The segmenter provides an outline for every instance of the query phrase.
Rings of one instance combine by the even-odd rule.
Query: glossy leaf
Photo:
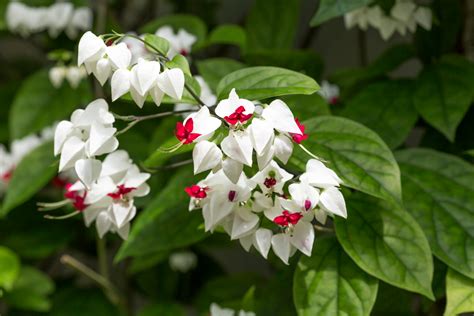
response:
[[[9,183],[8,187],[2,208],[0,211],[0,217],[5,215],[14,208],[25,202],[46,185],[57,172],[57,166],[56,159],[53,154],[53,146],[51,141],[40,146],[24,157],[15,169],[12,177]]]
[[[296,268],[293,286],[293,295],[298,315],[350,315],[358,316],[369,315],[376,299],[378,284],[378,280],[365,273],[347,256],[334,238],[322,238],[317,241],[311,257],[302,256]]]
[[[68,117],[74,109],[91,101],[92,97],[89,84],[87,80],[82,81],[78,88],[72,89],[66,81],[59,89],[54,88],[50,82],[47,71],[43,70],[32,75],[24,81],[17,93],[10,110],[9,122],[11,139],[17,139],[39,131],[43,128],[51,125],[55,122]]]
[[[9,306],[15,307],[19,309],[43,312],[48,311],[51,307],[51,303],[48,297],[54,290],[54,283],[47,275],[33,267],[26,266],[22,266],[19,278],[15,283],[11,292],[7,292],[5,296],[5,300]]]
[[[300,11],[300,0],[256,0],[250,10],[246,24],[248,44],[247,45],[249,50],[273,49],[292,48],[297,28]]]
[[[170,43],[165,39],[154,34],[145,34],[144,39],[146,48],[152,53],[156,53],[156,49],[161,55],[166,56],[170,47]]]
[[[430,124],[446,136],[452,142],[454,141],[456,130],[467,111],[473,99],[474,79],[474,65],[466,60],[461,58],[445,57],[441,61],[426,68],[421,74],[418,80],[418,85],[414,97],[414,105],[422,117]]]
[[[474,312],[474,279],[465,276],[449,268],[446,279],[446,287],[447,303],[445,312],[443,316],[455,316],[464,313]]]
[[[391,151],[378,135],[371,130],[360,124],[345,118],[325,116],[311,119],[303,122],[306,128],[306,132],[310,137],[302,143],[309,151],[327,161],[327,165],[336,172],[343,181],[345,186],[355,189],[380,198],[394,200],[400,202],[401,198],[400,171]],[[299,148],[295,147],[294,155],[290,161],[303,171],[310,156]]]
[[[209,85],[212,90],[215,91],[219,82],[222,78],[228,74],[243,68],[246,66],[239,62],[232,59],[226,58],[211,58],[195,62],[197,66],[200,75],[204,78],[205,82]]]
[[[431,283],[433,275],[433,265],[431,252],[428,242],[421,229],[409,213],[393,204],[366,196],[353,194],[347,202],[348,214],[348,219],[335,218],[335,226],[338,239],[346,252],[364,271],[392,285],[411,291],[423,294],[430,299],[434,299],[431,287]]]
[[[135,220],[130,234],[127,240],[120,249],[116,259],[119,260],[129,256],[142,256],[147,254],[186,246],[196,242],[206,237],[203,229],[199,228],[202,222],[202,216],[199,210],[192,212],[188,212],[189,197],[184,191],[185,187],[194,184],[191,169],[189,167],[178,172],[172,177],[168,183],[148,206],[145,210],[141,211]]]
[[[316,116],[329,115],[331,114],[329,106],[326,100],[322,98],[319,94],[314,94],[310,95],[295,95],[285,96],[281,99],[289,106],[295,117],[299,118],[301,120],[311,117]]]
[[[20,261],[17,255],[12,251],[6,247],[0,246],[0,288],[3,288],[8,291],[12,288],[14,283],[18,276],[20,271]]]
[[[174,56],[172,60],[166,63],[167,67],[172,68],[180,68],[184,73],[185,74],[189,76],[192,76],[187,58],[180,54],[178,54]]]
[[[166,148],[169,148],[178,144],[179,142],[175,137],[171,137],[166,141],[148,157],[145,161],[144,165],[149,168],[154,168],[162,166],[165,162],[174,157],[178,155],[191,152],[195,146],[193,144],[183,145],[176,150],[169,152],[166,151]]]
[[[377,82],[366,87],[353,97],[347,101],[345,110],[342,111],[341,115],[359,122],[377,132],[391,148],[395,148],[403,143],[411,131],[417,120],[418,115],[413,105],[412,96],[414,87],[413,82],[406,80],[394,80],[392,81]]]
[[[406,208],[414,217],[423,229],[429,241],[433,253],[442,261],[455,270],[469,277],[474,279],[474,186],[474,167],[466,162],[454,156],[427,149],[411,149],[397,152],[396,156],[402,172],[403,196]]]
[[[235,88],[240,97],[252,100],[257,100],[284,95],[301,94],[311,94],[319,90],[319,87],[315,80],[301,73],[282,68],[264,66],[259,67],[252,67],[238,70],[225,76],[219,83],[217,87],[217,94],[219,99],[223,99],[228,97],[230,91]]]
[[[311,26],[316,26],[326,21],[331,19],[345,14],[349,12],[369,4],[373,0],[321,0],[319,6],[316,13],[313,17],[310,23]]]
[[[224,24],[218,26],[210,32],[208,40],[207,39],[208,44],[230,44],[235,45],[243,49],[245,48],[246,44],[246,37],[247,35],[245,30],[241,27],[237,25],[231,24]]]

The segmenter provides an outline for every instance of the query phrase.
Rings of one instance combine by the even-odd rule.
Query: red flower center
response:
[[[291,135],[294,142],[298,144],[300,144],[300,143],[308,138],[308,134],[305,134],[305,126],[299,122],[300,121],[296,118],[295,117],[295,121],[301,132],[301,134],[291,133],[289,134]]]
[[[79,211],[83,211],[88,206],[85,202],[86,194],[87,196],[87,192],[86,190],[82,196],[76,191],[71,191],[70,189],[72,185],[71,183],[66,183],[65,186],[66,191],[64,195],[66,198],[71,200],[74,208]]]
[[[185,192],[191,197],[195,198],[200,199],[206,198],[207,196],[206,190],[208,190],[209,189],[205,187],[201,187],[197,185],[193,185],[185,188]]]
[[[307,210],[311,209],[312,205],[311,201],[309,200],[305,200],[304,206],[306,211],[309,211]]]
[[[5,182],[9,182],[13,174],[13,169],[11,169],[9,170],[1,175],[0,174],[0,179],[4,181]]]
[[[107,194],[107,195],[115,200],[119,199],[123,199],[125,195],[131,192],[137,188],[131,187],[124,187],[126,186],[122,184],[117,186],[117,191],[112,193]]]
[[[251,118],[253,114],[244,114],[245,109],[243,106],[239,106],[234,112],[228,116],[225,116],[224,118],[229,124],[234,125],[238,123],[238,122],[243,123],[250,119]]]
[[[290,224],[292,225],[296,225],[303,216],[299,213],[290,213],[289,211],[285,210],[282,213],[282,215],[278,216],[273,219],[273,222],[280,226],[285,227],[289,226]]]
[[[178,140],[184,144],[189,144],[193,142],[196,138],[197,138],[202,135],[201,134],[195,133],[193,133],[194,126],[193,119],[189,118],[183,126],[183,122],[177,122],[175,132],[175,134]]]
[[[233,190],[231,190],[230,192],[229,190],[228,197],[229,201],[233,202],[236,196],[236,194],[237,192]]]
[[[189,55],[187,54],[189,54],[187,50],[183,49],[181,49],[179,53],[184,56],[185,56],[185,57]]]
[[[275,178],[271,177],[270,178],[266,178],[264,181],[264,185],[268,188],[271,188],[276,185],[276,181],[277,182]]]
[[[329,103],[332,105],[334,105],[338,103],[339,99],[337,96],[333,96],[335,97],[331,97],[329,100]]]

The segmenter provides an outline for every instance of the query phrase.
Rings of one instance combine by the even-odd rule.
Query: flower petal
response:
[[[218,165],[219,165],[221,161],[223,156],[221,151],[215,143],[207,141],[201,141],[194,147],[193,152],[194,174],[196,174],[212,169]]]
[[[262,113],[262,117],[270,122],[277,131],[285,132],[297,134],[301,134],[301,131],[295,121],[293,114],[286,104],[281,100],[277,99],[270,103],[270,105],[264,109]]]
[[[158,87],[168,95],[176,100],[180,100],[182,96],[184,88],[185,81],[184,74],[182,70],[178,68],[174,68],[172,69],[168,69],[159,75],[158,80]]]
[[[115,101],[128,92],[129,92],[131,85],[130,83],[131,79],[131,72],[127,69],[120,69],[116,71],[115,71],[111,79],[111,81],[112,101]]]
[[[264,228],[258,228],[254,235],[253,244],[254,246],[260,253],[266,260],[271,246],[272,236],[273,234],[271,230]]]
[[[99,178],[102,167],[101,161],[94,159],[81,159],[75,162],[75,170],[78,177],[87,188],[90,188],[92,183],[96,181]]]
[[[320,197],[320,202],[324,210],[347,219],[347,212],[344,198],[341,192],[335,187],[331,187],[322,191]]]
[[[290,256],[291,248],[290,242],[289,240],[289,236],[285,234],[277,234],[273,236],[271,240],[272,248],[274,252],[284,263],[288,265],[288,260]]]

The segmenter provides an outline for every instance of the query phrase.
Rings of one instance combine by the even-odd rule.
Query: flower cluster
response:
[[[88,75],[83,67],[58,65],[53,67],[49,71],[49,77],[50,81],[55,88],[60,88],[65,79],[73,89],[77,88],[82,80]]]
[[[90,225],[95,220],[99,236],[102,237],[107,231],[116,232],[123,238],[127,238],[129,229],[129,223],[135,215],[134,197],[139,197],[149,194],[149,188],[146,182],[151,175],[145,173],[141,173],[137,166],[133,164],[127,153],[122,150],[117,150],[119,143],[115,136],[116,130],[113,126],[115,119],[108,109],[108,105],[104,99],[97,99],[89,104],[85,109],[79,109],[73,112],[70,121],[61,121],[56,128],[54,136],[54,149],[55,155],[60,155],[59,172],[74,169],[78,181],[65,184],[67,202],[71,203],[77,211],[83,213],[86,225]],[[108,154],[103,161],[98,160],[97,156]]]
[[[74,8],[73,3],[63,2],[58,2],[48,7],[30,7],[20,2],[13,1],[8,4],[6,11],[6,20],[7,26],[10,31],[18,33],[25,37],[33,33],[37,33],[47,30],[51,37],[57,37],[63,30],[69,38],[73,39],[77,37],[80,33],[91,29],[92,25],[92,11],[87,7]]]
[[[171,60],[175,55],[180,54],[184,56],[188,56],[191,52],[192,45],[196,42],[197,38],[192,34],[188,33],[185,29],[179,29],[177,33],[174,33],[172,27],[168,26],[163,26],[156,31],[154,34],[165,39],[170,43],[170,48],[167,55]]]
[[[332,84],[325,80],[324,79],[321,83],[321,88],[317,93],[323,97],[329,104],[334,105],[338,103],[339,101],[340,91],[339,86],[335,85],[337,84]]]
[[[180,68],[166,69],[161,70],[162,66],[158,61],[139,58],[135,64],[132,64],[132,53],[126,43],[122,42],[117,44],[113,43],[109,46],[99,37],[90,32],[86,32],[80,40],[78,51],[78,66],[84,65],[87,72],[92,73],[102,85],[110,78],[111,89],[112,93],[112,102],[129,92],[137,106],[142,107],[147,97],[150,96],[154,100],[155,104],[159,106],[165,94],[176,100],[181,99],[183,93],[185,81],[184,74]]]
[[[351,28],[357,25],[360,29],[367,30],[369,25],[379,30],[381,35],[384,40],[389,39],[397,30],[401,35],[405,35],[408,31],[414,33],[418,25],[427,30],[431,30],[432,20],[432,13],[430,9],[426,7],[416,5],[412,0],[397,0],[393,7],[392,7],[388,16],[379,6],[363,7],[348,13],[345,16],[345,24],[347,28]]]
[[[293,115],[291,111],[283,101],[275,100],[267,106],[256,106],[251,101],[240,98],[233,89],[228,98],[219,102],[213,116],[207,107],[202,107],[198,112],[190,114],[184,121],[177,123],[175,135],[183,145],[194,143],[193,156],[194,174],[212,170],[205,179],[185,190],[191,198],[189,209],[202,208],[206,231],[212,231],[221,226],[234,240],[238,239],[247,251],[252,245],[266,258],[270,249],[287,264],[289,258],[297,249],[309,256],[313,247],[314,236],[313,219],[324,222],[327,214],[347,217],[344,199],[338,188],[341,181],[334,172],[318,160],[309,160],[305,174],[299,175],[299,180],[281,167],[275,159],[286,165],[292,153],[294,144],[299,144],[309,136],[304,133],[305,128]],[[227,127],[220,145],[214,134],[223,124]],[[273,229],[263,228],[265,218],[271,222]],[[250,178],[246,175],[255,169],[259,169]]]
[[[26,137],[12,141],[9,152],[3,145],[0,144],[0,196],[5,191],[16,167],[24,157],[36,148],[46,142],[51,140],[53,137],[53,133],[54,127],[47,127],[40,132],[39,135],[34,134],[26,136]]]

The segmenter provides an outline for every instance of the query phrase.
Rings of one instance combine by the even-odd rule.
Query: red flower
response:
[[[285,227],[289,225],[289,224],[296,225],[303,216],[299,213],[290,213],[289,211],[285,210],[284,210],[281,215],[274,218],[273,222],[280,226]]]
[[[277,182],[275,178],[271,177],[270,178],[266,178],[264,181],[264,185],[268,188],[270,188],[276,185],[276,181]]]
[[[0,179],[4,181],[4,182],[8,182],[11,178],[13,174],[13,169],[11,169],[9,170],[1,175],[0,174]]]
[[[117,188],[118,190],[115,192],[107,194],[107,195],[115,200],[118,199],[123,199],[124,195],[125,195],[131,192],[137,188],[131,187],[126,187],[122,184],[120,185],[118,185]]]
[[[192,133],[194,126],[193,119],[189,118],[183,126],[183,122],[177,122],[176,127],[175,134],[178,140],[184,144],[188,144],[192,143],[195,139],[202,135],[197,133]]]
[[[189,54],[187,50],[183,49],[181,49],[180,52],[180,54],[186,57],[187,55],[188,57],[188,53]]]
[[[224,118],[229,124],[234,125],[238,123],[238,122],[243,123],[250,119],[252,116],[252,114],[244,114],[245,109],[243,106],[239,106],[231,115],[227,116],[224,117]]]
[[[73,185],[70,183],[66,183],[65,187],[66,191],[64,195],[66,198],[71,200],[73,205],[75,209],[79,211],[83,211],[88,205],[85,204],[85,200],[87,193],[86,191],[82,196],[77,193],[79,192],[75,191],[71,191],[70,188]]]
[[[185,192],[191,197],[201,199],[208,197],[206,192],[207,188],[198,186],[199,185],[193,185],[185,188]]]
[[[301,132],[301,134],[290,133],[294,142],[298,144],[300,144],[300,143],[308,138],[308,134],[305,134],[305,126],[299,122],[300,121],[296,118],[295,117],[295,121],[299,128]]]

